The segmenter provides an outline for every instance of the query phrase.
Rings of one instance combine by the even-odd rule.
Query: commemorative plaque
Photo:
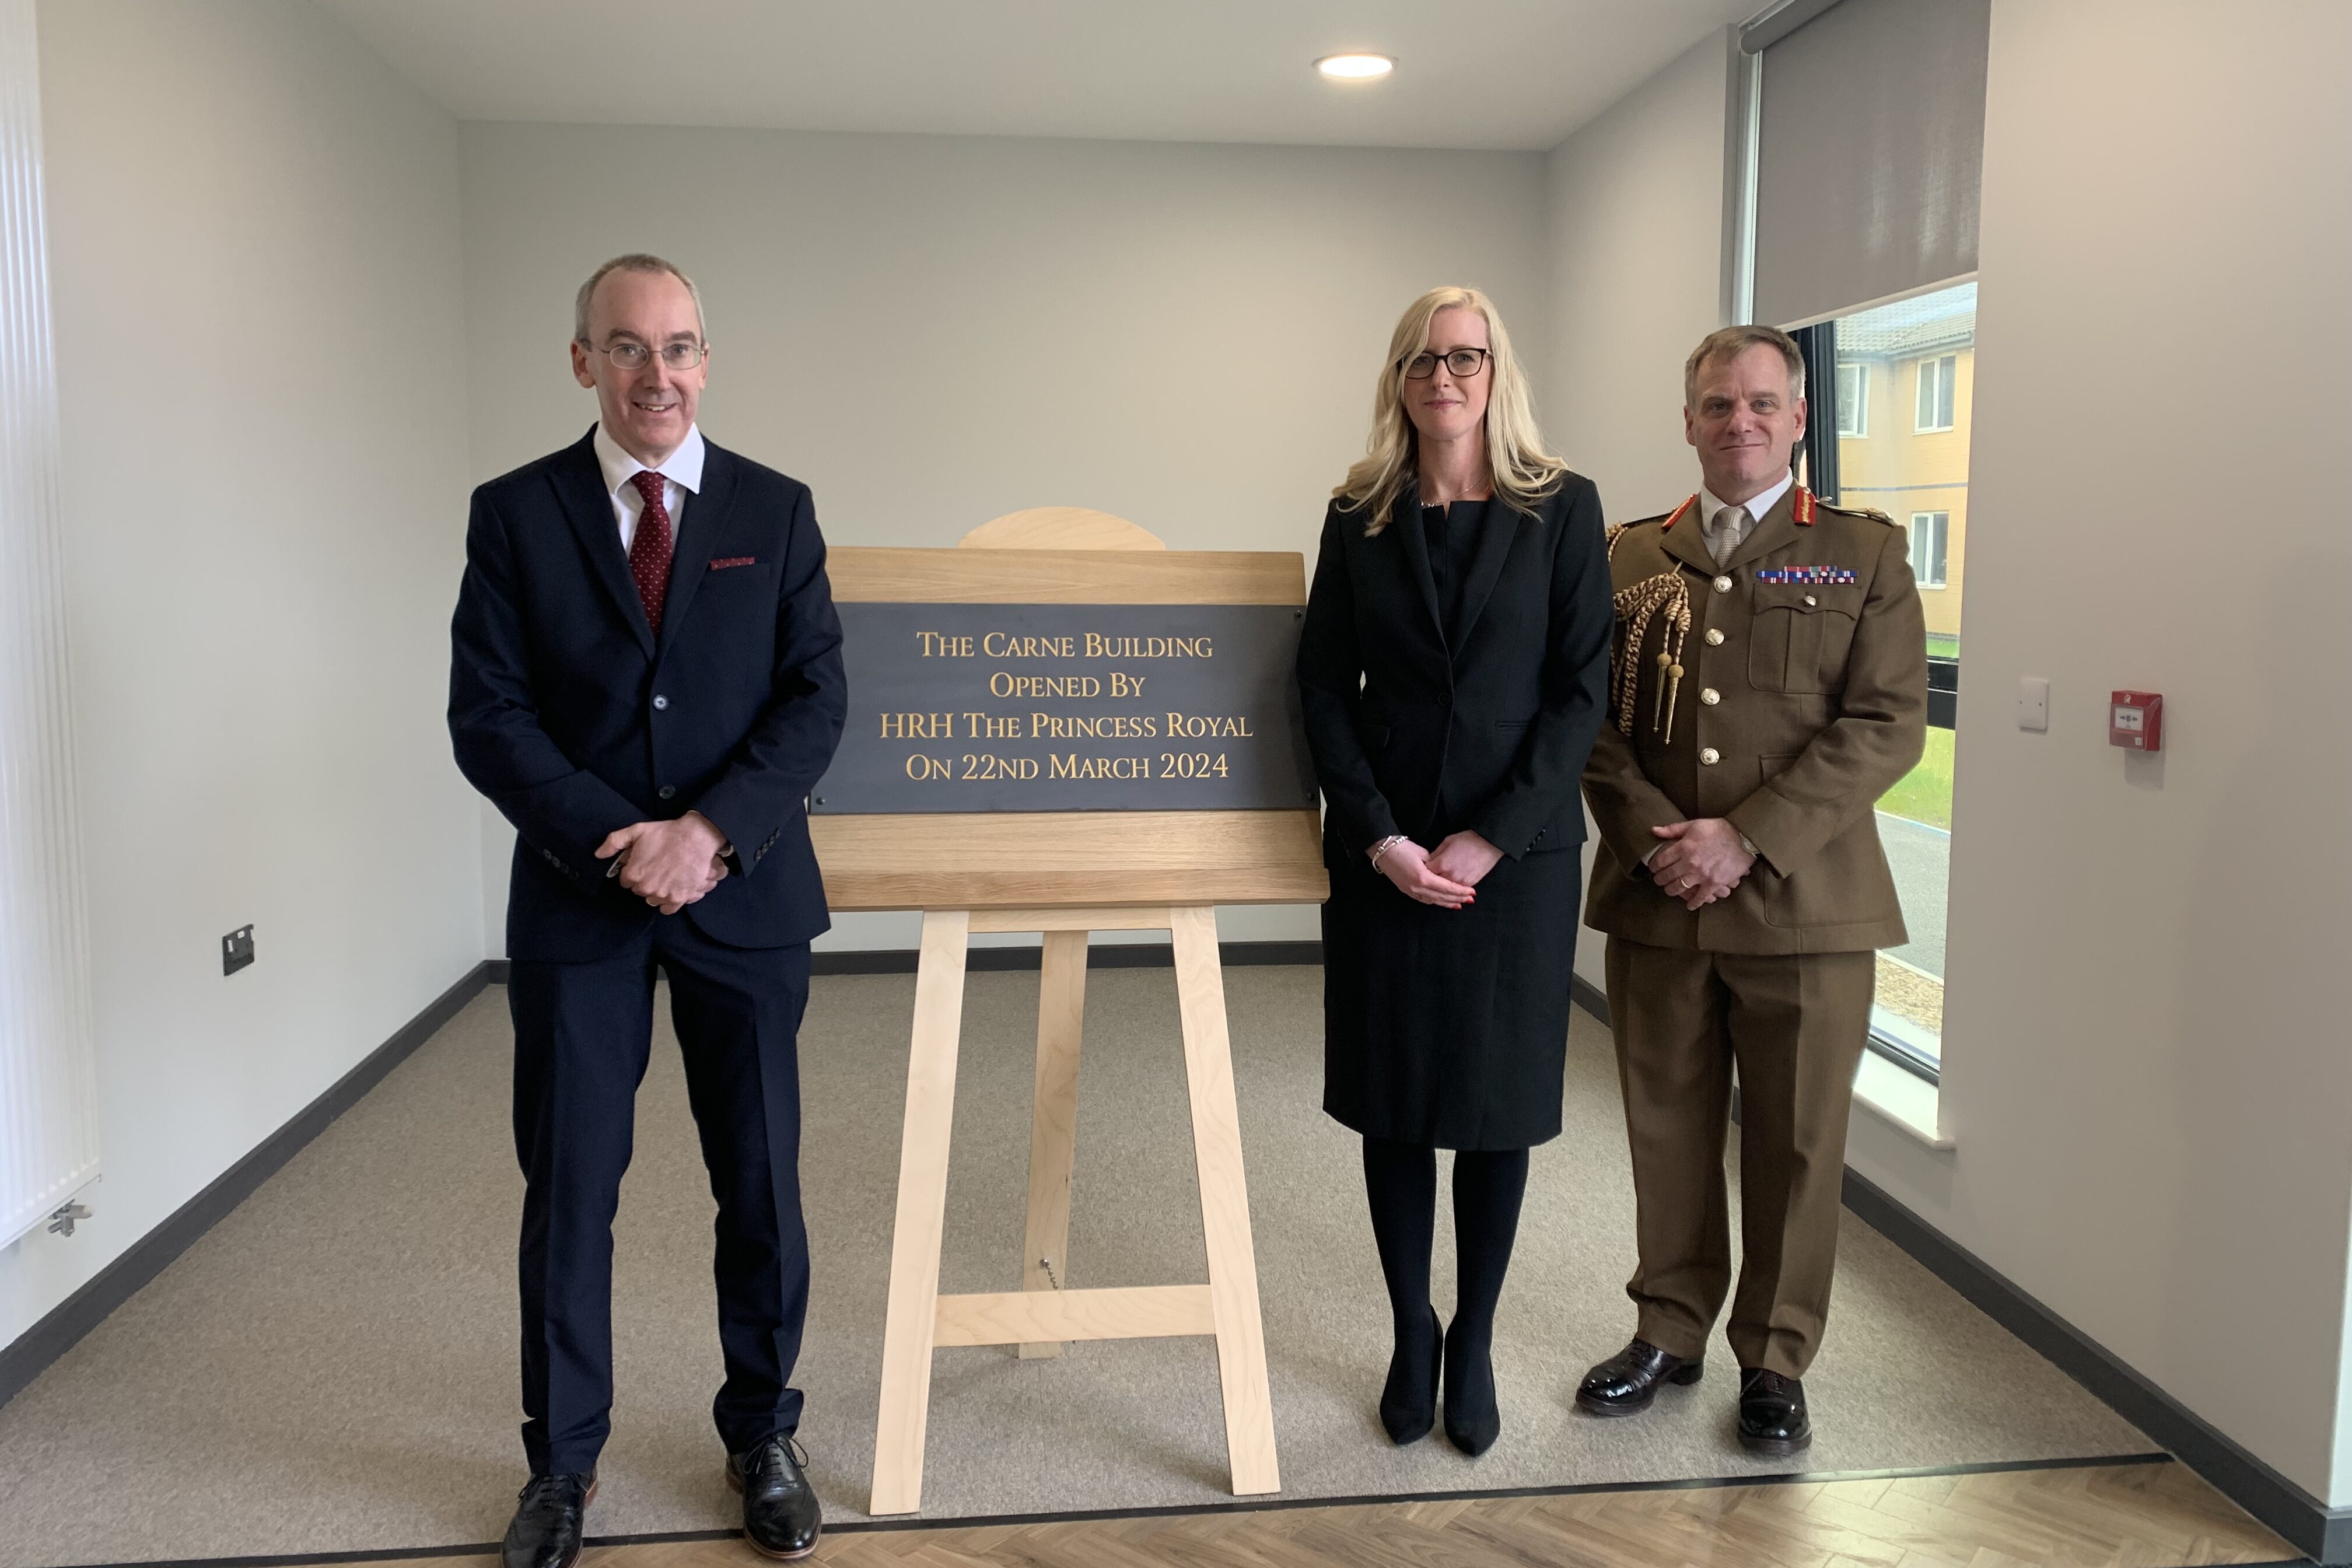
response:
[[[1292,674],[1307,592],[1303,559],[1293,552],[1172,552],[1129,521],[1076,509],[1037,509],[985,523],[954,550],[839,548],[827,562],[844,631],[850,713],[835,763],[812,793],[810,826],[833,910],[922,910],[869,1512],[887,1516],[919,1509],[933,1352],[944,1346],[1016,1345],[1024,1357],[1053,1356],[1065,1342],[1213,1335],[1234,1492],[1256,1496],[1280,1489],[1214,906],[1318,902],[1327,896],[1316,795]],[[1077,1082],[1090,931],[1168,931],[1183,1042],[1208,1278],[1205,1283],[1066,1289]],[[1040,993],[1028,1200],[1016,1290],[945,1294],[939,1290],[967,944],[973,932],[1041,932]]]
[[[810,804],[820,814],[1307,809],[1318,800],[1292,674],[1303,610],[1279,605],[841,603],[850,710],[840,749]]]

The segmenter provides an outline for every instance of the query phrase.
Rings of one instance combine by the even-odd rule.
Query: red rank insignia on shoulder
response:
[[[1669,514],[1661,525],[1661,532],[1668,531],[1685,515],[1693,511],[1699,497],[1695,493]]]
[[[1792,510],[1793,520],[1798,525],[1809,527],[1814,525],[1817,503],[1814,495],[1805,487],[1800,485],[1793,488]]]

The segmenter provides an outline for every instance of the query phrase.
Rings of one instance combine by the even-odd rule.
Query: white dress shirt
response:
[[[645,500],[631,478],[648,468],[613,439],[600,420],[592,440],[614,514],[625,555],[631,547]],[[688,496],[698,493],[707,447],[697,426],[692,426],[677,449],[655,469],[664,477],[664,502],[671,521],[673,548],[678,539]]]
[[[1776,484],[1743,503],[1729,503],[1715,496],[1702,485],[1699,494],[1701,532],[1712,551],[1716,528],[1715,518],[1726,506],[1743,504],[1748,514],[1748,522],[1741,535],[1742,541],[1763,518],[1794,483],[1793,471],[1790,471]],[[1738,544],[1736,541],[1731,549],[1722,552],[1717,560],[1726,562]]]

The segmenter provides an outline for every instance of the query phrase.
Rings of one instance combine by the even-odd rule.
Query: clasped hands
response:
[[[1503,853],[1476,832],[1465,830],[1447,836],[1433,852],[1408,839],[1401,839],[1382,855],[1376,868],[1410,899],[1437,907],[1455,910],[1475,902],[1475,887],[1500,859]]]
[[[1758,857],[1743,847],[1739,831],[1725,818],[1706,818],[1652,827],[1653,835],[1664,842],[1644,863],[1656,886],[1694,911],[1729,894],[1744,879]]]
[[[691,811],[675,820],[640,822],[611,832],[594,853],[601,861],[621,857],[616,869],[606,873],[616,877],[622,887],[667,915],[705,897],[729,872],[720,856],[728,842],[724,834],[704,815]]]

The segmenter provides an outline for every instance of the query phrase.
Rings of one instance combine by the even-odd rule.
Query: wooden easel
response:
[[[1316,811],[816,816],[811,821],[833,908],[923,910],[869,1513],[900,1514],[919,1509],[933,1349],[1014,1343],[1024,1357],[1055,1356],[1064,1342],[1202,1334],[1216,1338],[1233,1490],[1239,1496],[1277,1491],[1279,1479],[1214,912],[1216,903],[1319,902],[1327,894]],[[1093,930],[1169,930],[1179,994],[1209,1280],[1204,1284],[1088,1289],[1065,1289],[1088,935]],[[847,602],[1304,603],[1304,563],[1298,556],[1173,552],[1131,522],[1076,509],[1042,509],[1003,517],[966,536],[962,548],[1004,552],[979,558],[941,551],[835,550],[829,563],[835,597]],[[1040,1007],[1021,1290],[943,1297],[938,1291],[967,947],[972,932],[1042,932]]]

